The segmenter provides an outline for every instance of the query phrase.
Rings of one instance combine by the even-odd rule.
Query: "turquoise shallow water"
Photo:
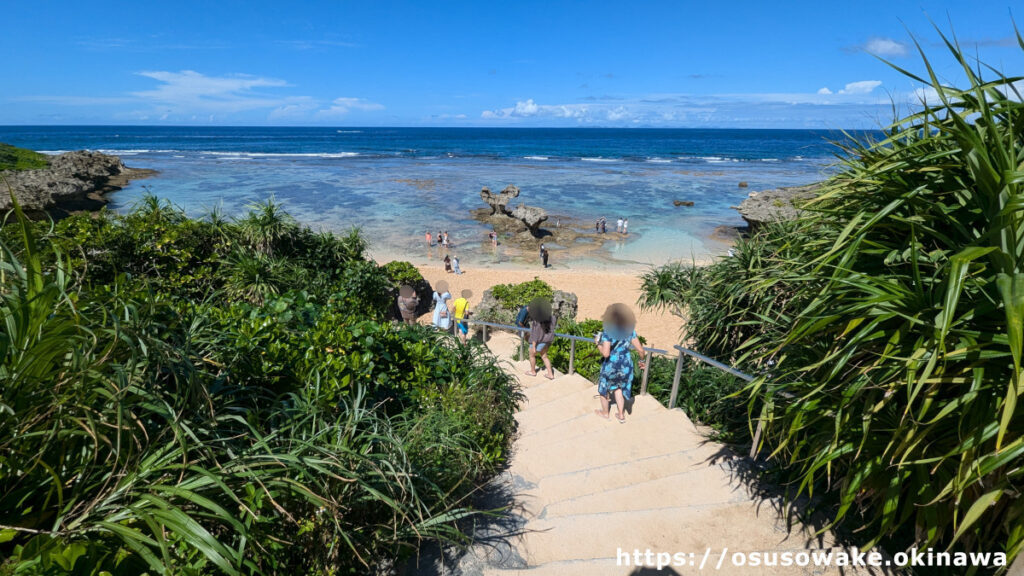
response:
[[[655,264],[674,258],[703,257],[723,251],[724,246],[707,238],[716,226],[741,226],[743,222],[733,208],[752,190],[812,183],[827,173],[832,159],[831,135],[823,132],[760,130],[493,129],[79,127],[0,127],[0,141],[50,152],[82,148],[97,149],[121,155],[128,165],[159,170],[158,177],[136,182],[111,196],[113,209],[129,207],[148,191],[176,203],[195,216],[217,205],[228,215],[241,214],[247,204],[273,196],[301,221],[316,228],[340,231],[356,225],[363,229],[376,254],[418,259],[424,230],[449,230],[466,262],[501,260],[482,246],[487,229],[472,219],[469,211],[483,206],[478,193],[483,185],[497,191],[512,183],[521,189],[520,201],[544,207],[555,218],[589,223],[601,215],[613,222],[619,216],[630,218],[630,238],[607,245],[612,259]],[[675,199],[694,201],[690,208],[672,206]]]

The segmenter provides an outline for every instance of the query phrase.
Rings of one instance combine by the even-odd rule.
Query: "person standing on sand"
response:
[[[613,399],[617,407],[616,419],[621,423],[625,423],[624,403],[631,399],[631,389],[634,373],[633,361],[630,351],[631,344],[640,354],[639,368],[643,369],[645,365],[645,351],[635,331],[635,316],[625,304],[617,303],[608,307],[603,317],[603,330],[595,336],[595,342],[603,358],[599,377],[598,390],[601,400],[601,408],[594,411],[596,415],[606,419],[610,418],[610,409]]]
[[[452,265],[454,274],[461,275],[462,273],[457,255],[454,255],[452,259]]]
[[[492,244],[492,247],[496,248],[497,246],[497,234],[496,232],[492,230],[489,234],[490,239]]]
[[[607,221],[606,219],[602,217],[601,222],[601,231],[602,235],[607,233]]]
[[[543,256],[546,249],[544,244],[543,242],[540,246],[539,251],[539,255],[543,260]]]
[[[446,254],[443,260],[444,265],[446,274],[447,273],[451,273],[453,272],[451,259],[449,255]]]
[[[468,324],[465,320],[470,316],[468,299],[472,297],[472,291],[467,289],[461,292],[460,297],[454,301],[455,331],[461,343],[465,345],[468,335]]]
[[[549,267],[548,260],[549,262],[549,253],[547,249],[543,249],[542,252],[542,260],[543,266],[545,269]]]
[[[624,218],[620,217],[617,219],[616,226],[616,230],[617,234],[622,232],[623,223],[623,219]]]
[[[436,284],[433,296],[434,310],[433,312],[432,323],[437,329],[445,331],[450,330],[451,324],[451,316],[448,306],[448,302],[452,299],[446,281],[440,281]]]
[[[408,285],[401,285],[397,302],[400,314],[404,323],[411,326],[415,324],[416,316],[416,310],[419,304],[419,299],[412,287]]]
[[[554,339],[557,320],[553,313],[551,303],[538,297],[527,306],[530,320],[530,332],[529,336],[530,348],[530,369],[526,374],[530,376],[537,376],[537,365],[536,358],[539,354],[546,370],[545,378],[554,380],[554,372],[548,354],[549,348]]]
[[[622,228],[622,232],[624,235],[628,235],[628,218],[627,218],[623,220]]]

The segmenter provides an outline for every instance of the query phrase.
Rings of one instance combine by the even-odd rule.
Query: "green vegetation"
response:
[[[128,215],[74,215],[56,224],[27,222],[19,211],[0,232],[0,574],[366,574],[401,560],[424,540],[462,541],[458,521],[471,513],[467,498],[505,461],[520,391],[481,344],[458,345],[450,335],[390,322],[392,282],[387,272],[363,258],[364,243],[356,231],[340,239],[300,228],[272,202],[255,206],[249,216],[230,223],[215,213],[205,220],[194,220],[150,197]]]
[[[535,277],[534,280],[517,284],[503,284],[497,285],[492,288],[494,296],[503,307],[508,310],[517,310],[521,307],[526,305],[536,298],[550,299],[553,295],[553,288],[545,282]]]
[[[415,286],[424,280],[423,276],[415,266],[408,262],[402,261],[392,261],[381,267],[387,276],[394,284],[399,285],[407,284],[411,286]]]
[[[0,171],[5,170],[26,170],[46,168],[49,164],[49,161],[46,155],[29,150],[12,146],[8,144],[0,143]]]
[[[921,111],[895,121],[881,141],[845,145],[840,173],[826,182],[821,196],[803,206],[806,213],[796,222],[765,228],[737,245],[738,255],[702,269],[666,268],[645,275],[645,306],[687,309],[687,335],[700,349],[761,376],[742,391],[751,419],[764,421],[763,450],[801,495],[827,496],[834,519],[867,545],[884,540],[890,545],[1005,552],[1011,560],[1024,548],[1024,413],[1017,401],[1023,392],[1024,317],[1024,110],[1018,77],[1007,77],[970,60],[952,40],[946,44],[967,81],[962,89],[941,82],[925,58],[925,76],[904,72],[936,93]]]

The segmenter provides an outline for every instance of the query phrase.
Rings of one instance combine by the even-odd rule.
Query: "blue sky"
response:
[[[872,52],[914,70],[922,69],[909,35],[917,36],[947,82],[958,82],[957,68],[945,57],[930,19],[950,30],[985,62],[1012,74],[1024,74],[1024,52],[1015,43],[1009,3],[949,1],[686,1],[574,2],[556,0],[511,2],[259,1],[90,2],[44,1],[7,3],[0,18],[0,124],[119,124],[397,126],[577,126],[869,128],[890,120],[892,101],[903,107],[914,101],[917,86],[872,56]]]

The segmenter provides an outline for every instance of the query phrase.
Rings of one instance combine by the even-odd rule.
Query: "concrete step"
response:
[[[523,404],[520,411],[528,410],[570,394],[589,388],[593,388],[593,384],[577,375],[573,376],[562,376],[553,381],[543,379],[539,382],[523,390],[528,402]],[[529,376],[524,378],[528,380]]]
[[[584,436],[541,443],[526,443],[516,447],[511,462],[519,474],[528,480],[536,482],[548,476],[667,454],[703,445],[708,442],[696,433],[687,419],[680,414],[674,414],[666,411],[664,417],[649,418],[633,423],[619,424],[615,421],[607,422],[594,415],[592,417],[605,425],[603,429]]]
[[[751,498],[748,490],[739,482],[734,483],[718,466],[697,467],[679,474],[634,483],[615,489],[589,493],[572,498],[547,503],[538,516],[545,519],[589,513],[606,513],[667,507],[671,508],[745,502]],[[543,504],[548,497],[543,490],[538,490],[538,502]]]
[[[606,431],[611,427],[623,428],[620,432],[649,441],[656,441],[667,432],[690,432],[699,436],[699,432],[680,411],[669,411],[660,406],[650,397],[637,398],[633,406],[632,414],[627,414],[625,424],[620,424],[614,417],[614,407],[610,419],[600,418],[593,413],[594,405],[589,412],[540,430],[533,429],[528,433],[521,433],[517,443],[517,449],[533,449],[543,445],[555,443],[572,443],[589,441],[591,435]]]
[[[536,520],[527,523],[525,532],[520,538],[520,552],[530,567],[551,562],[581,560],[615,557],[617,550],[647,549],[676,552],[702,552],[709,547],[714,551],[726,546],[732,552],[784,549],[820,548],[833,545],[825,539],[816,539],[811,531],[796,527],[790,532],[772,505],[748,501],[741,503],[696,505],[670,508],[666,507],[622,512],[584,514]]]
[[[664,478],[702,470],[709,468],[719,469],[722,476],[729,477],[729,473],[719,468],[718,462],[724,458],[720,447],[710,443],[686,450],[681,450],[662,455],[622,462],[549,476],[540,480],[535,489],[529,492],[542,494],[541,505],[545,506],[552,503],[614,490]]]

